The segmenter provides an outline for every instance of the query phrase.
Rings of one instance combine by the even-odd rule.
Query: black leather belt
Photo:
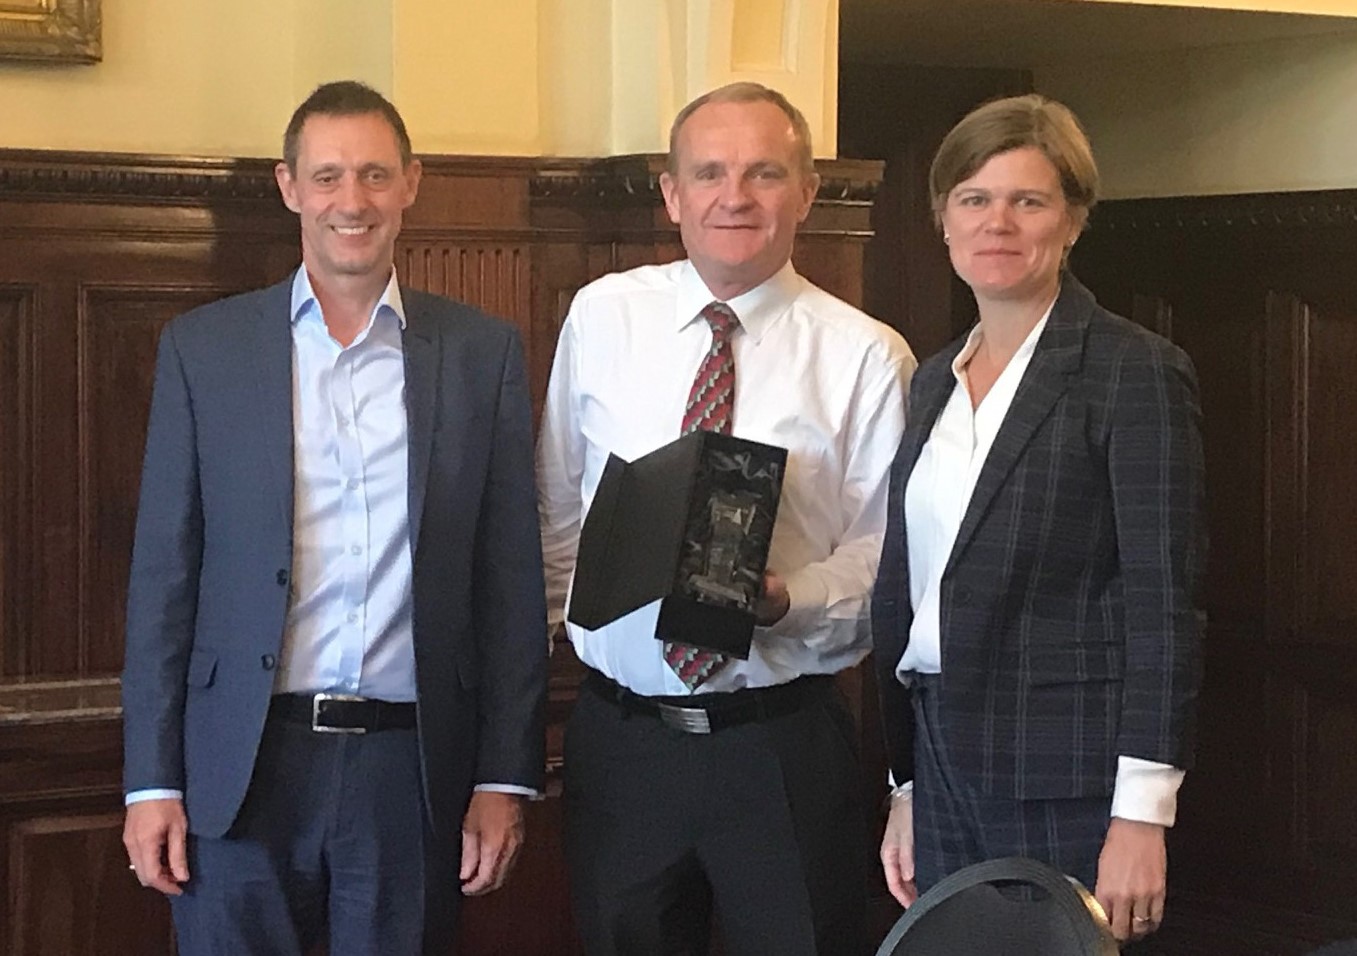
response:
[[[293,722],[307,724],[315,732],[360,734],[391,729],[408,729],[416,727],[416,705],[412,702],[392,702],[341,694],[320,693],[312,695],[290,694],[275,695],[270,702],[270,716]]]
[[[585,684],[595,694],[628,713],[656,717],[668,726],[687,733],[706,734],[741,724],[769,719],[794,712],[832,692],[833,678],[829,675],[806,675],[780,685],[677,697],[664,696],[654,697],[636,694],[595,670],[588,669]]]

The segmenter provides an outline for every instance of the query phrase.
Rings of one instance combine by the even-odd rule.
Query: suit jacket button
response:
[[[277,584],[281,587],[286,587],[288,583],[289,575],[286,569],[277,570],[276,579]]]
[[[970,603],[972,599],[972,592],[969,587],[961,586],[954,589],[953,596],[957,603],[965,605]]]
[[[261,663],[264,670],[269,671],[273,670],[276,665],[276,659],[274,655],[268,654],[264,654],[261,658]]]

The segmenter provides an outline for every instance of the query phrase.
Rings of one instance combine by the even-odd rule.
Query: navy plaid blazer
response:
[[[1200,670],[1200,583],[1205,560],[1204,469],[1199,400],[1194,368],[1184,352],[1166,340],[1100,307],[1087,289],[1065,273],[1058,298],[980,474],[942,578],[940,720],[959,778],[985,795],[1025,799],[1107,795],[1113,790],[1119,754],[1189,768]],[[956,383],[951,368],[964,337],[920,366],[910,387],[910,418],[891,472],[888,522],[872,608],[872,628],[887,744],[896,780],[913,779],[913,719],[908,690],[894,676],[913,622],[903,498],[908,477]]]

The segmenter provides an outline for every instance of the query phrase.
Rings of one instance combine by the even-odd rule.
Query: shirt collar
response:
[[[756,343],[773,321],[787,310],[801,289],[801,280],[789,261],[774,275],[758,286],[726,302],[738,319],[746,335]],[[686,260],[679,278],[675,317],[676,329],[680,330],[699,318],[703,309],[716,300],[690,262]]]
[[[957,381],[961,383],[965,367],[977,351],[983,338],[982,327],[978,321],[969,334],[965,344],[952,363],[952,372]],[[1026,362],[1034,352],[1039,339],[1054,307],[1055,299],[1008,362],[1009,366],[1018,361]]]
[[[292,284],[290,310],[291,322],[294,327],[307,316],[318,322],[321,318],[319,303],[309,278],[307,268],[303,264],[295,272]],[[395,316],[402,330],[406,329],[406,318],[395,269],[393,265],[390,278],[369,319],[369,328],[377,316],[385,311]]]

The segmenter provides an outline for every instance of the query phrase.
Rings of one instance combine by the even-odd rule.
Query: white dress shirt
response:
[[[756,628],[748,661],[731,660],[698,688],[698,693],[780,684],[803,674],[833,673],[858,663],[869,650],[868,611],[885,522],[888,472],[903,429],[905,396],[916,360],[896,332],[812,285],[787,265],[765,283],[727,303],[741,323],[732,341],[736,368],[733,435],[788,448],[789,455],[767,567],[786,581],[791,610],[769,628]],[[580,528],[610,452],[631,461],[677,439],[693,378],[711,343],[711,331],[699,312],[715,299],[689,262],[676,262],[607,276],[580,290],[565,321],[555,356],[538,450],[538,478],[550,621],[564,620]],[[690,692],[663,660],[662,643],[654,638],[659,602],[651,603],[596,631],[567,626],[581,661],[641,695],[683,695]]]
[[[977,408],[973,407],[965,368],[982,343],[982,328],[977,324],[951,367],[957,384],[925,443],[907,483],[904,501],[911,602],[914,611],[909,641],[895,672],[900,676],[906,672],[939,673],[942,666],[939,599],[942,577],[983,465],[1030,362],[1050,313],[1049,308],[1009,361]],[[1185,772],[1168,765],[1124,755],[1120,757],[1111,811],[1113,816],[1171,827],[1176,814],[1176,796]]]

